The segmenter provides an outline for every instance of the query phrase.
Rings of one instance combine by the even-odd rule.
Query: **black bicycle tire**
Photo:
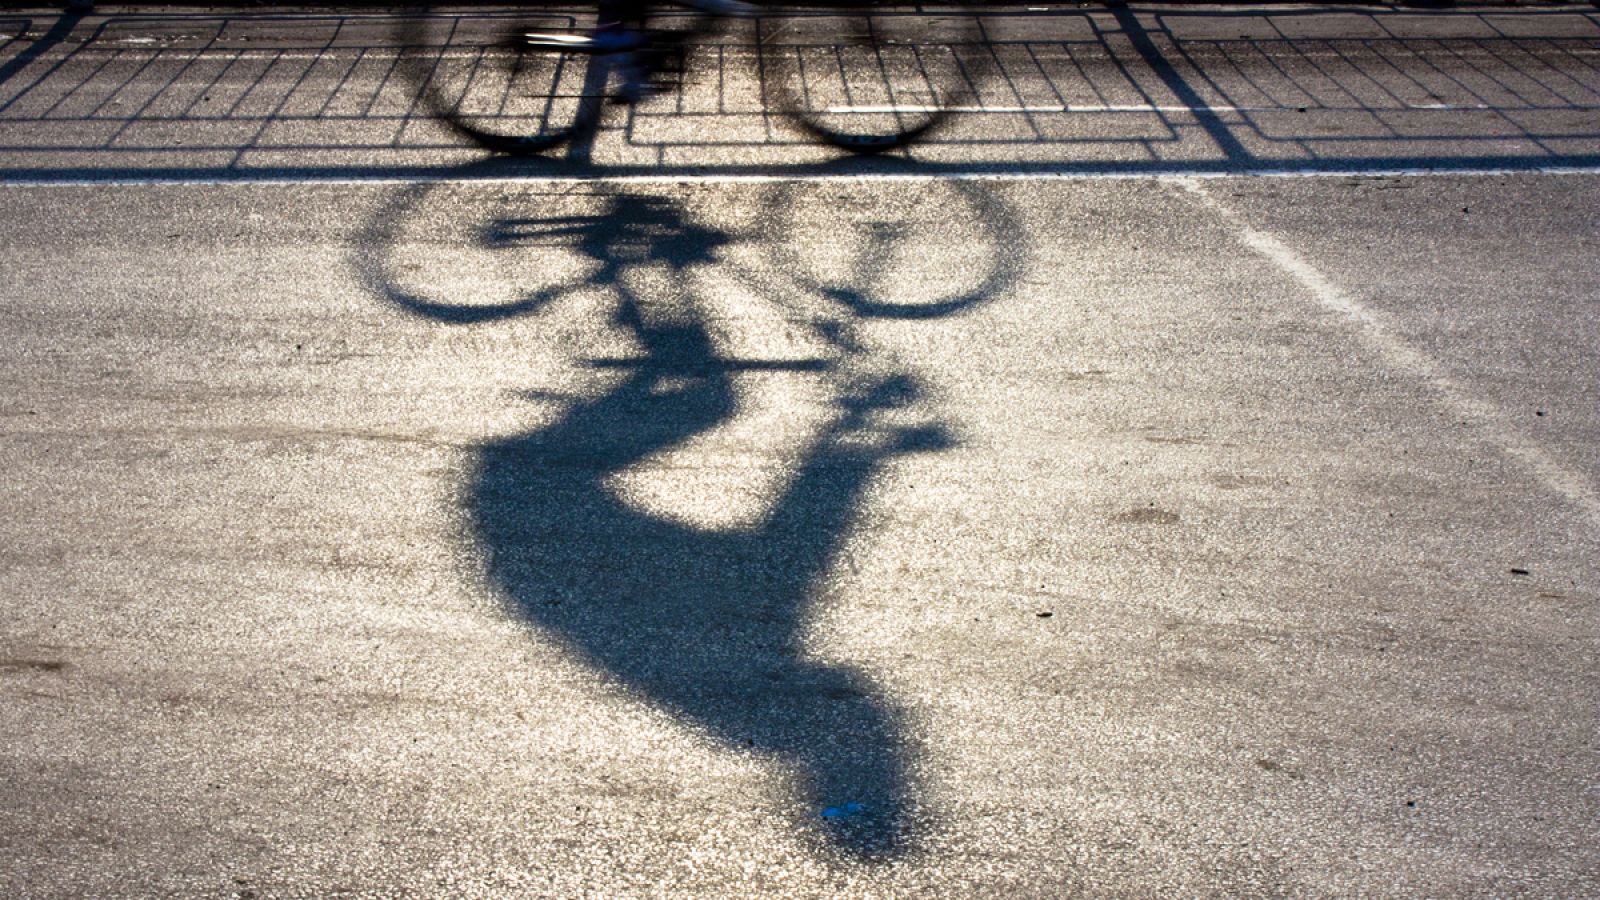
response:
[[[416,7],[400,24],[406,74],[417,87],[420,99],[429,114],[450,127],[452,131],[488,151],[515,156],[538,155],[563,145],[597,116],[605,95],[603,81],[594,95],[580,95],[574,101],[571,117],[529,133],[525,120],[464,111],[465,93],[477,68],[460,91],[452,78],[440,72],[449,70],[445,62],[452,46],[439,38],[445,23],[459,22],[462,16],[443,13],[431,6]],[[557,52],[519,46],[509,52],[534,57],[554,56]],[[508,33],[519,30],[514,19],[499,23],[498,31]],[[564,54],[575,60],[589,58],[587,53],[575,52]],[[553,90],[546,103],[553,105],[556,96]],[[570,29],[572,35],[583,33]]]
[[[841,3],[764,7],[757,25],[758,63],[766,102],[777,109],[810,138],[856,154],[873,155],[909,145],[943,128],[956,109],[973,99],[989,58],[976,17],[960,7],[939,8],[935,13],[912,15],[879,12],[863,0],[847,0]],[[889,102],[882,113],[866,112],[850,127],[846,127],[847,116],[816,108],[804,63],[807,53],[838,58],[838,86],[848,93],[852,73],[846,70],[844,55],[854,52],[869,66],[878,66]],[[895,88],[883,55],[886,49],[899,53],[926,85],[929,98],[908,114],[896,105]],[[825,31],[830,20],[839,24],[840,35],[820,38],[814,46],[804,35],[793,45],[785,44],[784,32],[808,21]],[[912,40],[902,41],[882,34],[882,23],[896,22]],[[939,36],[927,39],[916,39],[917,30],[936,20]],[[938,75],[930,74],[929,56],[944,56],[937,64]]]

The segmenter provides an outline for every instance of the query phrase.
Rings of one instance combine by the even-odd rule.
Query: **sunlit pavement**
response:
[[[547,162],[489,161],[422,115],[396,62],[394,19],[375,13],[0,13],[0,424],[0,893],[6,896],[423,894],[904,896],[1596,894],[1596,572],[1600,539],[1600,14],[1589,7],[1436,11],[1140,7],[993,11],[982,17],[997,62],[971,112],[912,151],[862,162],[811,145],[762,108],[741,30],[699,49],[683,92],[608,111],[599,128]]]

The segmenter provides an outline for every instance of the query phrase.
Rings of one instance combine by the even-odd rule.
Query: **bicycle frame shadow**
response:
[[[500,219],[471,231],[495,251],[534,252],[557,245],[595,265],[585,284],[615,295],[613,326],[629,336],[637,351],[626,358],[589,360],[587,365],[622,374],[596,395],[571,399],[553,422],[478,446],[464,495],[471,532],[493,588],[514,612],[594,668],[731,749],[777,759],[793,774],[802,828],[853,859],[884,859],[904,853],[915,843],[915,792],[906,773],[903,714],[865,670],[814,658],[805,645],[804,624],[833,579],[846,541],[858,531],[864,496],[878,474],[902,454],[938,452],[953,445],[949,427],[936,420],[906,425],[904,411],[917,407],[923,387],[904,371],[853,372],[848,358],[863,351],[835,321],[822,327],[838,351],[826,358],[755,361],[724,357],[694,292],[664,297],[641,292],[628,277],[635,267],[665,267],[681,284],[692,270],[722,265],[722,249],[741,236],[695,221],[676,200],[636,193],[610,193],[593,215]],[[715,430],[738,412],[735,379],[757,371],[829,380],[834,402],[824,425],[793,453],[794,467],[759,521],[740,527],[710,528],[662,515],[619,497],[612,479],[653,456]],[[407,291],[387,276],[383,258],[397,222],[423,203],[431,188],[412,185],[373,218],[356,263],[369,287],[385,300],[431,321],[472,325],[539,312],[560,298],[564,289],[538,291],[495,308],[461,307]],[[1007,286],[1016,266],[997,262],[994,272],[966,297],[946,298],[933,312],[944,316],[987,301]],[[1008,226],[1005,209],[985,198],[993,232]],[[930,313],[889,311],[886,315],[925,319]],[[866,247],[862,259],[879,259],[882,249]],[[870,315],[845,301],[845,315]]]

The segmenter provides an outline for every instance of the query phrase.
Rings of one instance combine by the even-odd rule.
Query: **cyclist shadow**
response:
[[[602,198],[598,213],[533,220],[504,218],[477,232],[482,245],[496,249],[561,245],[595,264],[584,285],[604,288],[616,298],[615,326],[632,337],[633,356],[590,363],[622,374],[597,396],[569,400],[553,422],[480,446],[463,498],[492,583],[517,613],[632,691],[730,746],[778,759],[793,772],[795,790],[805,798],[801,819],[829,846],[858,858],[887,858],[910,849],[912,804],[900,715],[863,671],[808,656],[803,628],[816,600],[827,591],[875,476],[898,455],[942,450],[953,443],[941,426],[903,426],[895,409],[915,405],[919,386],[907,375],[848,375],[839,360],[859,350],[848,340],[834,342],[836,358],[779,363],[724,358],[688,284],[696,267],[721,264],[720,250],[736,236],[689,220],[680,204],[665,198],[619,195]],[[792,454],[793,469],[753,524],[707,528],[628,501],[615,488],[617,477],[732,420],[738,410],[735,379],[750,370],[816,373],[833,388],[833,405],[822,428]],[[493,309],[454,306],[407,293],[386,280],[370,254],[363,264],[372,287],[417,315],[443,322],[472,323],[538,311],[566,289],[538,292]],[[393,238],[381,228],[367,242],[379,247]],[[377,220],[393,222],[404,210],[390,207]],[[647,296],[632,283],[653,285]],[[420,201],[424,188],[401,206]]]
[[[713,530],[680,523],[627,503],[607,484],[612,475],[723,424],[736,413],[733,378],[750,364],[719,358],[704,321],[683,304],[634,295],[622,274],[632,263],[663,263],[676,273],[713,260],[729,235],[686,222],[679,206],[656,199],[625,196],[576,234],[578,250],[602,264],[590,283],[609,287],[620,297],[616,322],[638,342],[638,358],[604,364],[625,367],[628,375],[600,396],[572,403],[555,423],[482,446],[469,491],[471,517],[493,581],[523,615],[647,698],[733,746],[777,756],[793,766],[814,820],[833,844],[856,855],[890,855],[905,844],[907,791],[895,713],[861,672],[807,658],[799,634],[808,605],[829,577],[871,478],[894,455],[945,446],[945,436],[936,430],[879,427],[874,412],[908,402],[916,391],[908,380],[896,378],[852,386],[824,431],[803,452],[797,470],[759,523],[742,529]],[[521,230],[547,235],[574,222],[500,222],[494,240],[513,241]]]

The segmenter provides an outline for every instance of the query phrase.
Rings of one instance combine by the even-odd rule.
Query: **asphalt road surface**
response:
[[[138,11],[0,16],[0,895],[1099,896],[1600,894],[1596,639],[1600,509],[1600,15],[1588,7],[1436,11],[1141,7],[991,10],[982,18],[996,64],[958,123],[910,151],[863,162],[809,144],[758,104],[747,30],[696,47],[682,92],[619,108],[550,161],[490,161],[427,117],[398,65],[395,19],[381,14]],[[462,34],[501,20],[483,9],[458,22]]]

